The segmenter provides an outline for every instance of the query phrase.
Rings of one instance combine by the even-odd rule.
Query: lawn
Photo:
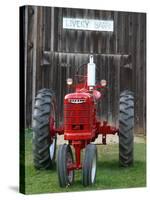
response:
[[[104,145],[98,146],[98,160],[97,173],[96,182],[94,186],[90,187],[83,187],[81,180],[81,171],[75,171],[75,181],[73,185],[67,188],[60,188],[58,182],[56,170],[56,166],[53,170],[44,170],[40,171],[34,169],[33,165],[32,156],[32,132],[27,132],[25,139],[25,188],[26,186],[25,193],[28,194],[42,193],[61,192],[83,191],[92,190],[111,189],[120,188],[142,187],[146,186],[146,143],[134,143],[134,157],[135,159],[134,166],[129,168],[123,168],[119,167],[118,162],[118,146],[117,144],[102,146]]]

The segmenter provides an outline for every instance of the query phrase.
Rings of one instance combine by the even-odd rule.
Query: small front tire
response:
[[[60,145],[58,152],[57,163],[57,167],[58,179],[60,187],[66,187],[73,184],[74,180],[74,170],[68,170],[69,164],[70,166],[73,162],[73,156],[72,151],[70,145],[64,144],[62,145]]]
[[[97,150],[96,145],[92,144],[91,144],[87,145],[87,146],[85,150],[85,156],[83,164],[83,168],[82,179],[83,185],[86,186],[93,185],[95,183],[96,177],[97,161]]]

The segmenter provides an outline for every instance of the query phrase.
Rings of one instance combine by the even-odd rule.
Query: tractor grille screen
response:
[[[69,103],[64,105],[64,120],[65,130],[79,131],[80,130],[88,130],[89,126],[89,105],[85,103],[79,104],[75,104]]]

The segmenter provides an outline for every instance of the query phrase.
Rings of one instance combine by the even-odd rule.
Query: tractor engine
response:
[[[96,123],[96,107],[94,98],[93,93],[92,91],[95,85],[95,63],[93,63],[93,56],[90,56],[90,61],[87,66],[87,74],[85,74],[84,78],[86,79],[83,85],[82,84],[82,88],[81,85],[76,85],[76,89],[75,93],[67,94],[64,99],[64,139],[67,140],[91,140],[95,137]]]
[[[96,117],[96,110],[93,95],[89,93],[83,92],[77,92],[75,93],[67,94],[64,99],[64,139],[67,140],[90,140],[94,137],[96,125],[96,120],[95,115]]]

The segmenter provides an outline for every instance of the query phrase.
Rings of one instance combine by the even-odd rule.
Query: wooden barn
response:
[[[32,111],[34,104],[34,98],[38,90],[42,88],[51,88],[56,92],[59,122],[63,121],[63,99],[68,90],[66,86],[66,78],[73,77],[77,67],[89,61],[88,56],[92,54],[98,70],[97,76],[98,80],[106,79],[108,83],[108,89],[103,100],[99,103],[99,114],[101,118],[109,120],[112,124],[117,124],[118,114],[118,103],[120,91],[127,89],[134,91],[135,103],[135,133],[146,134],[146,13],[125,12],[100,10],[80,9],[71,8],[27,6],[20,8],[20,72],[22,73],[20,83],[24,84],[24,91],[25,127],[31,127],[32,117]],[[90,20],[94,20],[98,22],[104,22],[103,27],[100,23],[101,28],[97,26],[94,30],[89,28],[84,24],[84,20]],[[68,24],[64,25],[64,19],[68,19]],[[109,28],[105,26],[110,25]]]

